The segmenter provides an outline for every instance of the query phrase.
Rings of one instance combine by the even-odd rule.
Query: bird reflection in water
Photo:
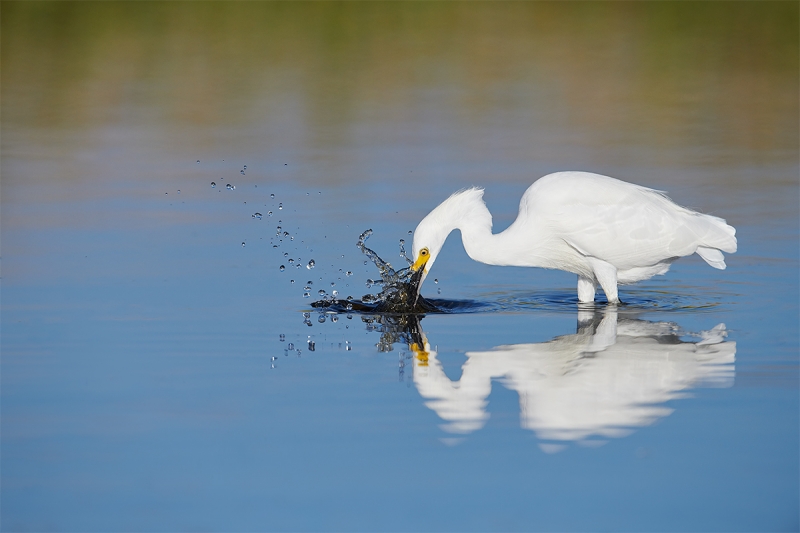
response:
[[[547,342],[498,346],[488,351],[467,352],[460,379],[450,380],[420,326],[419,318],[413,315],[375,318],[382,333],[379,349],[388,350],[394,342],[406,343],[413,354],[413,382],[428,407],[443,420],[442,429],[448,433],[464,435],[483,428],[490,415],[486,410],[493,380],[519,394],[521,426],[536,433],[543,451],[556,452],[569,442],[597,444],[605,439],[626,436],[636,428],[649,425],[674,411],[664,403],[686,396],[682,391],[697,386],[729,387],[733,384],[736,343],[725,340],[726,332],[724,323],[697,335],[697,342],[683,342],[679,328],[675,323],[649,321],[619,316],[616,308],[611,306],[603,310],[579,311],[577,333],[557,337]]]

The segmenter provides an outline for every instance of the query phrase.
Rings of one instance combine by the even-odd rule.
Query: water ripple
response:
[[[384,313],[379,304],[357,300],[346,301],[342,300],[330,301],[321,300],[311,305],[319,311],[339,313],[374,314],[458,314],[496,312],[515,312],[538,311],[574,313],[579,310],[600,309],[610,306],[604,301],[600,300],[593,304],[580,304],[574,289],[553,289],[555,290],[496,292],[485,293],[478,299],[420,299],[417,309],[412,313]],[[623,303],[615,307],[620,311],[627,312],[660,311],[664,312],[679,311],[707,311],[718,309],[724,300],[724,295],[712,293],[695,294],[670,292],[658,290],[636,289],[625,291]]]

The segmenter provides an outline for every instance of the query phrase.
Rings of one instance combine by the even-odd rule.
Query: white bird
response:
[[[550,174],[539,179],[523,194],[516,220],[502,233],[492,234],[492,216],[483,201],[483,188],[471,188],[455,193],[429,213],[415,229],[413,243],[413,270],[424,269],[420,286],[432,267],[448,235],[459,228],[466,253],[474,260],[493,265],[538,267],[568,271],[578,275],[577,291],[580,302],[593,302],[597,285],[601,285],[609,303],[619,303],[617,285],[638,282],[667,272],[672,263],[679,258],[696,253],[715,269],[726,269],[723,252],[734,253],[737,249],[735,229],[720,218],[696,212],[676,204],[662,192],[593,173],[572,171]]]

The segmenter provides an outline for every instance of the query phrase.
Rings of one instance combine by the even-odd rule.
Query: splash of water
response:
[[[404,241],[400,241],[401,257],[408,263],[407,267],[397,270],[387,261],[383,260],[379,255],[366,246],[366,241],[373,233],[371,229],[360,234],[356,245],[359,249],[378,269],[380,276],[380,280],[370,280],[370,285],[381,286],[379,294],[365,294],[361,300],[338,300],[329,295],[311,305],[316,308],[325,308],[335,311],[353,311],[403,314],[408,313],[413,314],[439,311],[435,305],[422,297],[419,293],[419,289],[422,277],[422,270],[414,271],[409,267],[414,262],[405,254]]]

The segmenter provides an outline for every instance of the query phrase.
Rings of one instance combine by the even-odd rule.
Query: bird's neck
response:
[[[516,265],[519,261],[519,251],[518,246],[509,245],[512,235],[514,226],[498,234],[492,234],[492,215],[481,201],[479,206],[471,206],[470,216],[461,218],[459,224],[456,228],[462,232],[462,241],[467,254],[475,261],[493,265]],[[529,239],[535,239],[534,235],[529,235]]]
[[[462,242],[467,253],[473,260],[489,264],[497,264],[498,257],[497,244],[498,235],[493,235],[491,224],[487,225],[473,220],[462,221],[458,228],[461,232],[462,236]]]

